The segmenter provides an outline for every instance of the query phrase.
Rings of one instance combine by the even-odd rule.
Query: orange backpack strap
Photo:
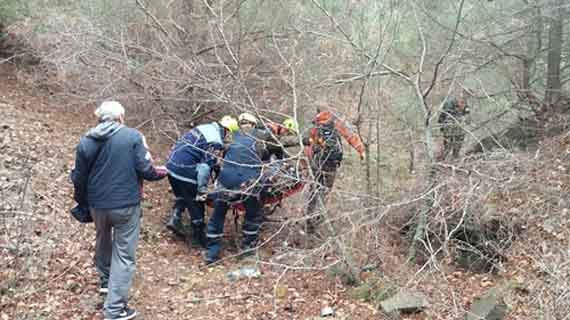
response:
[[[309,134],[309,145],[311,145],[318,144],[317,138],[318,140],[318,131],[316,127],[314,127],[310,129]]]
[[[304,152],[308,159],[312,159],[314,153],[312,147],[312,146],[308,145],[310,146],[305,146],[304,148]]]

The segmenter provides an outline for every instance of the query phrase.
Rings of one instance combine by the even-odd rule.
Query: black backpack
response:
[[[342,161],[343,157],[343,151],[342,142],[340,138],[339,134],[337,130],[334,126],[334,124],[329,124],[325,125],[321,125],[316,127],[316,131],[317,141],[314,150],[315,156],[319,161],[321,163],[334,162],[338,163]]]
[[[84,204],[87,202],[86,199],[75,199],[80,201],[82,203],[79,203],[74,207],[70,210],[71,214],[78,222],[83,223],[90,223],[94,222],[90,213],[88,205]],[[98,142],[97,148],[94,154],[93,159],[89,162],[86,174],[89,175],[99,155],[102,148],[105,143]],[[80,194],[85,198],[87,194],[87,190],[81,190]],[[87,185],[87,180],[84,187],[86,189]],[[76,192],[76,198],[78,189],[73,191]],[[94,140],[96,139],[89,137],[87,137]]]

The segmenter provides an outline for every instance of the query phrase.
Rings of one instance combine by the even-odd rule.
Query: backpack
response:
[[[83,223],[90,223],[94,222],[92,217],[89,211],[88,205],[85,205],[87,199],[76,199],[81,202],[74,207],[70,210],[71,214],[78,222]],[[93,158],[88,164],[86,175],[89,176],[94,165],[99,155],[102,148],[105,143],[98,143],[97,148],[93,156]],[[87,194],[87,182],[86,180],[84,187],[86,189],[79,193],[85,198]],[[76,196],[78,190],[74,190],[76,192]],[[89,138],[95,140],[94,138],[88,137]],[[72,173],[73,176],[73,170]]]
[[[466,104],[463,111],[458,110],[457,101],[455,98],[450,98],[445,101],[438,120],[438,124],[445,124],[456,123],[457,121],[461,121],[463,117],[470,113],[468,106]]]
[[[343,151],[342,142],[340,138],[339,134],[337,130],[334,126],[334,124],[328,124],[324,125],[320,125],[315,128],[314,136],[316,141],[313,147],[314,156],[318,159],[320,163],[334,162],[338,163],[342,161],[343,157]]]

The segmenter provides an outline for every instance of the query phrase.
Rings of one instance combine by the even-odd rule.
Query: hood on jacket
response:
[[[86,136],[91,137],[97,140],[106,140],[109,138],[122,128],[123,126],[121,123],[113,121],[106,121],[100,123],[95,127],[91,129],[87,132]]]

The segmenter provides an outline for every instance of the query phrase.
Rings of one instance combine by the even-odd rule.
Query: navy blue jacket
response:
[[[223,149],[223,141],[224,129],[216,123],[211,123],[197,126],[182,136],[173,147],[166,165],[169,175],[179,180],[198,185],[198,189],[206,187],[211,170],[218,161],[212,151]]]
[[[136,129],[126,127],[116,122],[102,122],[81,138],[76,150],[75,166],[71,174],[71,179],[74,185],[74,197],[79,206],[103,209],[112,209],[123,208],[139,204],[141,200],[142,179],[154,181],[163,178],[164,174],[160,173],[154,168],[142,134]]]
[[[233,135],[233,141],[229,146],[225,153],[223,167],[220,174],[219,181],[224,188],[238,190],[243,182],[258,179],[261,174],[261,169],[263,164],[262,157],[259,153],[260,148],[257,146],[256,129],[250,134],[240,131]]]

